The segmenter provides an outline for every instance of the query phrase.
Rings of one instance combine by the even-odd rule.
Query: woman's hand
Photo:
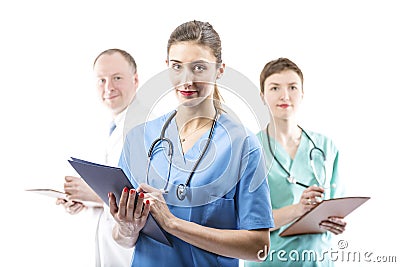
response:
[[[168,226],[170,226],[171,222],[175,217],[170,211],[166,203],[161,190],[152,187],[146,184],[141,184],[138,189],[138,193],[139,192],[145,193],[145,197],[146,201],[149,201],[150,205],[150,210],[152,214],[155,219],[164,230],[168,229]]]
[[[302,215],[313,208],[317,204],[322,201],[323,197],[324,189],[321,187],[314,185],[313,185],[304,190],[301,196],[299,203],[297,204],[300,217]]]
[[[140,232],[143,228],[147,220],[150,210],[150,200],[144,200],[144,192],[137,194],[134,189],[129,190],[125,187],[122,192],[120,200],[117,206],[115,195],[113,193],[109,193],[109,200],[110,212],[116,222],[116,224],[113,230],[113,236],[116,241],[123,246],[127,247],[131,247],[135,244]],[[137,202],[135,208],[135,200]]]
[[[320,227],[329,231],[337,235],[338,234],[342,234],[345,230],[345,228],[347,224],[344,220],[343,218],[337,217],[330,217],[326,220],[324,220],[320,222]]]

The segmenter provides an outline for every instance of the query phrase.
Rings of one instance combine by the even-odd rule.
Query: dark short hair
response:
[[[260,75],[260,89],[263,94],[264,92],[264,83],[266,79],[270,76],[274,74],[279,73],[285,70],[291,70],[297,73],[301,80],[302,85],[304,80],[302,71],[301,70],[295,63],[290,60],[286,58],[278,58],[278,59],[268,62],[264,67]]]

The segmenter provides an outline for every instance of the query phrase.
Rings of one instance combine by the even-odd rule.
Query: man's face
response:
[[[99,57],[94,67],[94,72],[96,79],[98,93],[102,102],[110,109],[114,116],[123,111],[132,101],[136,93],[138,85],[138,78],[133,68],[128,62],[120,53],[117,52],[112,54],[105,54]]]

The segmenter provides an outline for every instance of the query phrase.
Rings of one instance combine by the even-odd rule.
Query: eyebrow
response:
[[[197,61],[187,62],[186,63],[193,63],[191,64],[196,63],[211,63],[205,60],[195,60]],[[171,59],[168,61],[171,61],[177,63],[186,64],[183,62],[179,60]]]
[[[267,84],[269,85],[267,86],[274,85],[282,85],[280,83],[272,82],[271,82]],[[300,83],[296,82],[290,82],[292,83],[288,83],[288,85],[297,85]]]
[[[111,77],[119,75],[120,76],[122,76],[124,74],[120,72],[115,72],[117,73],[114,73],[110,75]],[[108,75],[101,74],[100,75],[96,75],[97,78],[100,78],[106,76]]]

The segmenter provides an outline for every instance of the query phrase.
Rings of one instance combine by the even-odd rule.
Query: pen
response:
[[[302,186],[306,188],[310,187],[309,186],[299,182],[293,177],[289,176],[290,177],[287,177],[288,182],[294,184],[296,184]]]

